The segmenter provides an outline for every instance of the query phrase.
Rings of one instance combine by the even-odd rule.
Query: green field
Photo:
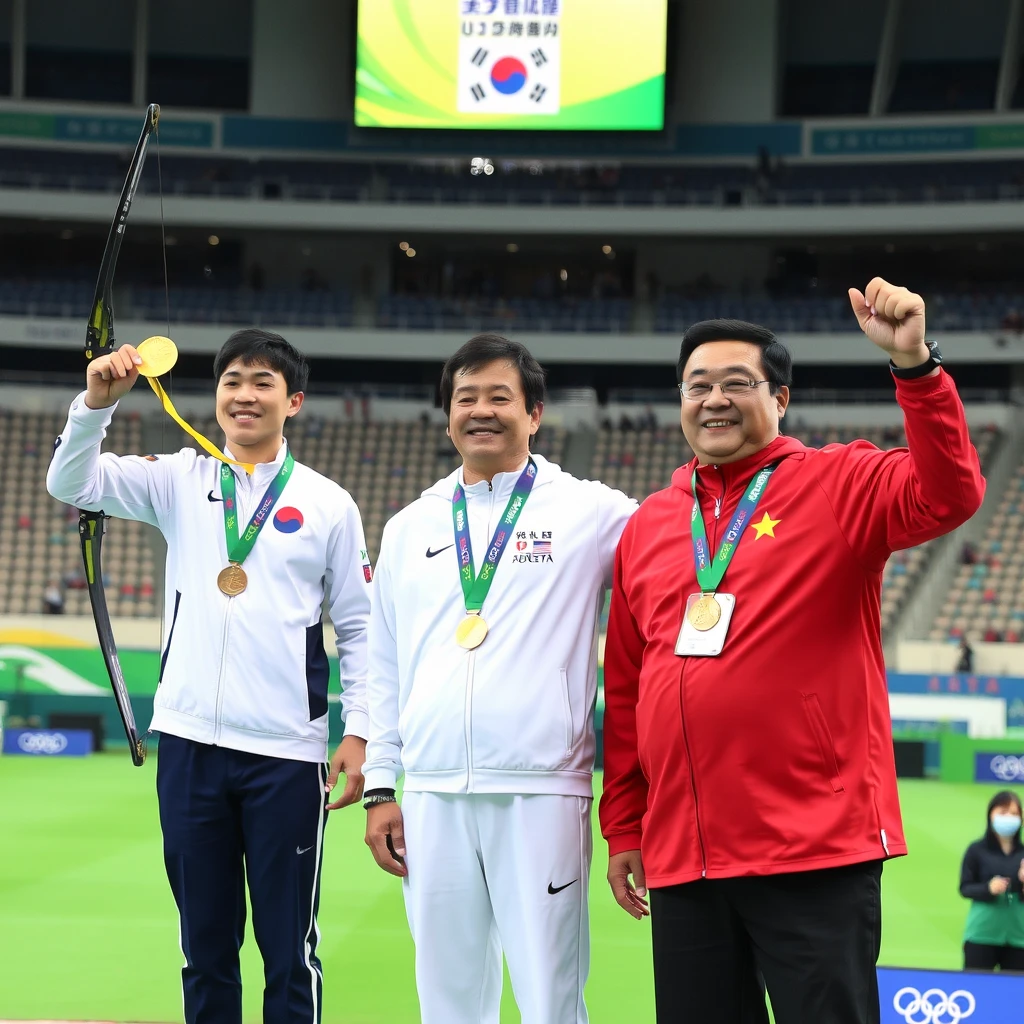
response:
[[[79,760],[0,757],[0,1018],[41,1018],[181,1022],[177,918],[163,873],[154,786],[155,760],[135,770],[122,752]],[[327,828],[320,921],[325,982],[325,1024],[414,1024],[418,1019],[413,977],[413,947],[407,931],[399,881],[376,868],[362,842],[362,810],[333,813]],[[960,859],[966,844],[980,834],[991,786],[954,785],[928,781],[903,781],[901,788],[911,856],[893,862],[885,869],[883,964],[959,968],[961,932],[967,906],[957,893]],[[598,841],[591,895],[593,957],[587,996],[593,1024],[653,1021],[653,1004],[648,925],[634,922],[614,905],[603,878],[605,846]],[[246,1021],[259,1022],[262,984],[257,950],[250,934],[242,951]],[[502,1022],[519,1020],[506,982]]]

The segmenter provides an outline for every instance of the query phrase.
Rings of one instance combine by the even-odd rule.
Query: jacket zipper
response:
[[[472,793],[474,781],[473,770],[472,735],[472,703],[476,650],[468,651],[467,666],[467,674],[465,724],[465,733],[467,757],[467,793]]]
[[[218,675],[216,700],[214,745],[218,745],[221,739],[222,731],[222,714],[224,695],[224,679],[227,657],[227,645],[229,625],[234,602],[234,598],[229,598],[224,617],[222,636],[222,652]]]
[[[688,737],[684,707],[684,679],[687,660],[684,657],[680,675],[680,717],[684,746],[686,753],[692,793],[694,804],[694,811],[698,842],[701,860],[701,878],[706,877],[707,871],[706,851],[699,812],[699,802],[695,775]]]
[[[465,714],[464,732],[466,741],[467,763],[467,793],[473,793],[474,776],[473,772],[472,719],[473,692],[476,651],[471,650],[468,655],[467,663]],[[494,507],[493,481],[488,481],[488,490],[490,502],[486,535],[488,542],[491,535],[491,519]],[[476,572],[475,564],[472,571]]]
[[[694,804],[694,814],[701,860],[701,878],[706,877],[707,871],[706,850],[700,818],[697,785],[686,725],[684,688],[685,680],[686,659],[682,659],[679,688],[680,702],[680,720]],[[713,556],[717,542],[718,524],[725,494],[723,489],[723,493],[715,497],[714,512],[714,523],[712,535],[709,541],[709,549]],[[695,493],[694,500],[700,500]],[[722,472],[715,467],[720,476]]]

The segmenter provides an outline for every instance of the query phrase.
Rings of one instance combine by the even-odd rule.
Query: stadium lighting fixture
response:
[[[612,245],[606,244],[602,246],[602,252],[606,255],[610,255],[613,251]]]
[[[403,241],[399,243],[399,249],[403,251],[407,251],[410,247],[408,241]]]
[[[413,247],[408,247],[405,251],[406,256],[411,258],[416,256],[416,251]]]
[[[212,233],[208,238],[208,244],[211,246],[216,246],[219,244],[220,240],[218,236]]]
[[[564,268],[560,270],[559,275],[561,281],[566,282],[568,278],[568,271]]]
[[[511,242],[506,245],[506,251],[510,253],[515,253],[519,251],[519,245],[513,242]]]

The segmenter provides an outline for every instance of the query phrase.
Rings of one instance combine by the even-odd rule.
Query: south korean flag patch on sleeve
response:
[[[457,110],[464,114],[554,115],[560,111],[561,7],[566,0],[452,0],[459,5],[461,30],[459,50]]]

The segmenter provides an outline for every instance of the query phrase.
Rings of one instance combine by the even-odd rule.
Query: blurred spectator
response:
[[[1004,329],[1020,333],[1024,330],[1024,319],[1017,309],[1011,308],[1007,312],[1002,319],[1000,326]]]
[[[972,542],[968,541],[963,544],[961,549],[960,560],[961,564],[970,565],[976,564],[978,560],[978,555],[976,547]]]
[[[964,969],[1024,971],[1024,863],[1024,848],[1020,835],[1022,820],[1021,802],[1016,794],[1008,790],[997,793],[988,803],[986,827],[983,837],[967,847],[961,869],[960,894],[971,901],[964,933]]]
[[[63,584],[67,589],[78,590],[85,590],[87,585],[83,570],[76,569],[65,572],[63,576]]]
[[[970,645],[966,636],[961,639],[959,651],[960,650],[959,659],[956,668],[956,672],[962,674],[973,674],[974,670],[974,652]]]
[[[58,615],[64,613],[64,596],[59,581],[55,579],[51,579],[48,583],[44,591],[43,598],[44,613]]]

